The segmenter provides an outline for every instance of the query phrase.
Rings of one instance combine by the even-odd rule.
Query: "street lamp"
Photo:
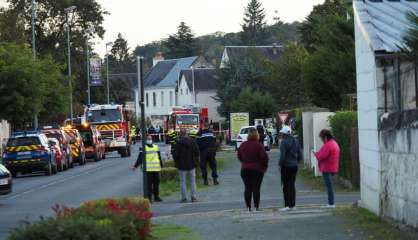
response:
[[[32,9],[31,15],[31,19],[32,37],[32,45],[33,59],[35,62],[36,58],[36,34],[35,30],[36,12],[36,4],[35,0],[32,0],[31,3],[31,11]],[[38,129],[38,113],[35,113],[34,116],[34,124],[33,126],[35,130]]]
[[[91,96],[90,79],[90,61],[89,44],[89,38],[92,33],[94,33],[94,28],[93,26],[89,26],[89,27],[86,31],[86,54],[87,72],[87,84],[88,88],[87,92],[88,96],[88,100],[87,102],[89,106],[91,103]]]
[[[112,46],[113,44],[113,42],[109,42],[107,43],[106,44],[106,70],[107,86],[107,103],[110,104],[110,93],[109,76],[109,59],[108,46]]]
[[[69,15],[69,13],[73,12],[76,8],[76,6],[71,6],[69,7],[64,9],[66,16],[66,21],[67,29],[66,27],[67,32],[67,36],[68,54],[68,75],[69,81],[70,101],[70,113],[71,125],[73,122],[73,105],[72,86],[71,67],[71,54],[70,35]]]

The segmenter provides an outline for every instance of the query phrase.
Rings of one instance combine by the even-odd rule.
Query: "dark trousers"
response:
[[[295,207],[296,197],[296,191],[295,184],[298,167],[282,167],[281,170],[281,176],[283,191],[284,199],[285,203],[285,207],[291,207],[289,208]]]
[[[325,185],[327,190],[328,198],[328,204],[330,205],[334,205],[334,191],[333,187],[332,178],[334,174],[332,173],[322,173]]]
[[[160,173],[158,172],[147,172],[148,194],[149,194],[148,197],[149,200],[152,200],[152,195],[154,195],[154,199],[159,198],[159,191],[160,177]]]
[[[212,177],[213,179],[217,179],[218,178],[217,169],[217,165],[215,156],[212,155],[214,154],[203,153],[202,151],[200,159],[200,166],[203,180],[207,180],[208,179],[208,175],[207,166],[208,164],[212,172]]]
[[[251,208],[251,203],[252,197],[254,202],[254,206],[256,209],[259,208],[260,200],[260,192],[262,181],[263,181],[264,173],[260,171],[252,169],[242,169],[241,172],[241,176],[245,186],[244,198],[246,203],[247,208]]]

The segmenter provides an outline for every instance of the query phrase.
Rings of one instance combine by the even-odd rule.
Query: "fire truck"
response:
[[[191,129],[203,129],[208,122],[208,108],[203,108],[195,106],[188,107],[174,107],[167,118],[165,122],[165,129],[172,129],[176,131],[180,131],[182,129],[190,130]]]
[[[99,131],[105,144],[106,152],[111,152],[116,151],[123,157],[129,157],[131,154],[131,140],[129,134],[130,125],[128,112],[122,105],[112,104],[106,104],[104,105],[93,105],[86,107],[85,112],[85,121],[90,124],[96,127]]]

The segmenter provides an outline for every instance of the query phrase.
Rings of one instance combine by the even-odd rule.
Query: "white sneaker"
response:
[[[334,209],[337,207],[334,205],[327,204],[325,205],[320,208],[327,209]]]
[[[290,211],[295,211],[296,209],[296,207],[292,207],[291,206]]]
[[[252,213],[252,209],[251,208],[247,208],[246,211],[246,213]]]
[[[288,207],[284,207],[286,208],[282,208],[278,211],[282,212],[286,212],[292,210]]]

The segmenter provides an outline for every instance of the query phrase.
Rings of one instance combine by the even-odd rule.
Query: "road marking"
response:
[[[50,183],[42,185],[26,191],[19,193],[13,195],[2,199],[7,200],[12,200],[31,193],[42,190],[55,185],[66,182],[72,179],[85,175],[93,173],[105,168],[114,166],[120,163],[111,163],[113,164],[104,165],[90,170],[84,171],[75,175],[70,176],[62,179],[56,180]]]

